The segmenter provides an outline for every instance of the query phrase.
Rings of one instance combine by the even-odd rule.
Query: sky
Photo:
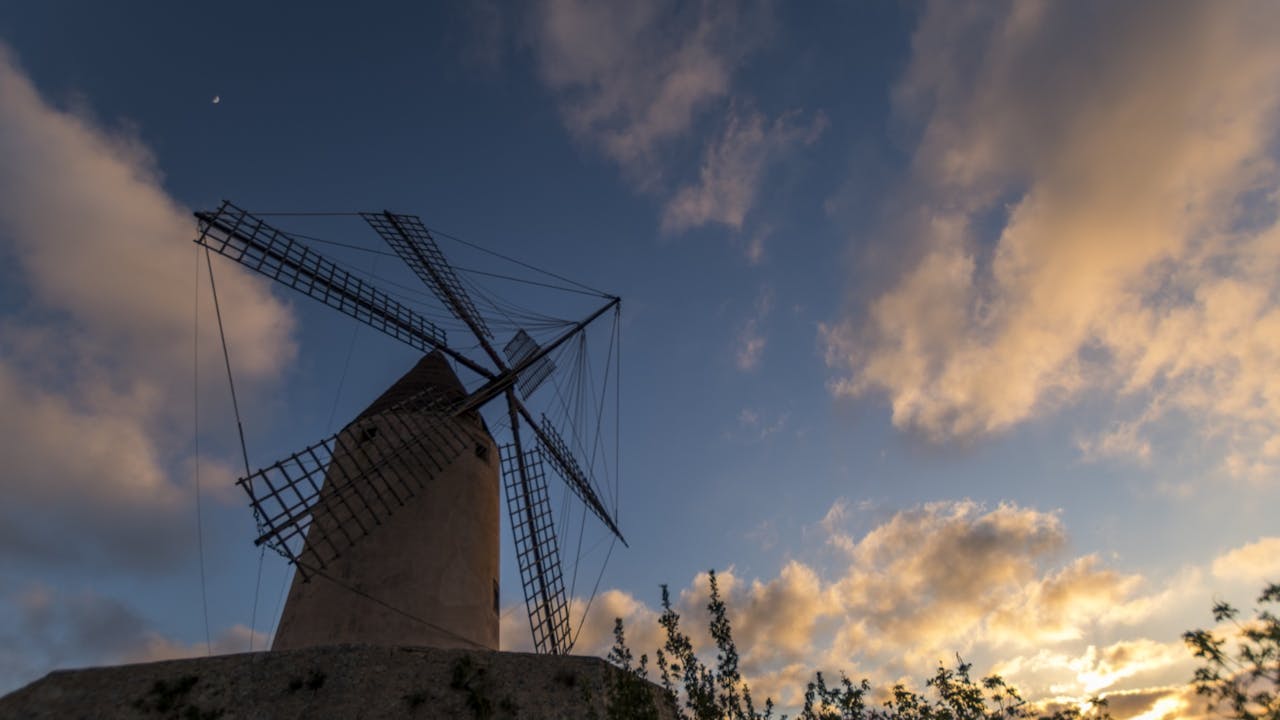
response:
[[[924,677],[959,653],[980,672],[999,672],[1032,699],[1068,701],[1105,693],[1117,718],[1195,717],[1200,711],[1186,687],[1194,666],[1179,633],[1209,624],[1215,599],[1247,607],[1265,582],[1280,579],[1280,294],[1280,44],[1280,5],[1266,2],[1000,3],[562,2],[337,5],[16,2],[0,5],[0,529],[0,692],[57,668],[261,649],[274,630],[287,564],[255,548],[217,326],[192,214],[227,199],[256,212],[397,210],[480,246],[621,296],[617,516],[631,547],[611,552],[575,651],[606,653],[613,617],[623,617],[636,653],[656,649],[662,583],[693,631],[704,616],[708,569],[717,569],[753,693],[793,706],[814,668],[885,682]],[[417,359],[412,351],[215,256],[214,269],[251,464],[260,467],[336,430]],[[531,648],[509,542],[503,554],[503,647]],[[393,258],[318,244],[314,248],[382,282],[415,283]],[[372,249],[378,239],[358,224],[299,217],[290,228]],[[441,241],[459,267],[494,269],[495,257]],[[574,592],[575,623],[591,594],[584,579]]]

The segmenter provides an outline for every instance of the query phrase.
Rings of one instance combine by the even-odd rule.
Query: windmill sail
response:
[[[328,565],[404,507],[466,450],[476,445],[480,438],[452,417],[459,393],[448,394],[436,386],[424,386],[421,378],[432,368],[424,361],[342,431],[237,481],[248,494],[260,529],[254,544],[265,544],[296,564],[304,577]]]
[[[342,312],[425,353],[447,346],[445,332],[426,319],[292,238],[228,202],[224,202],[216,212],[197,212],[199,233],[195,242]]]
[[[380,213],[360,213],[366,222],[373,228],[435,294],[440,301],[471,328],[477,335],[492,339],[492,335],[487,326],[430,233],[417,216],[399,215],[384,211]]]
[[[536,650],[540,653],[561,654],[569,652],[569,618],[558,547],[545,476],[543,454],[539,448],[524,452],[523,463],[515,446],[506,444],[502,449],[502,473],[522,584]]]
[[[555,369],[555,365],[548,356],[544,355],[535,360],[527,369],[520,373],[517,384],[522,396],[527,399],[542,385]],[[518,367],[527,359],[535,355],[541,349],[536,341],[531,338],[525,330],[520,329],[504,348],[504,352],[511,367]]]
[[[601,501],[592,484],[584,473],[549,419],[543,414],[538,436],[548,458],[571,490],[610,530],[620,540],[625,544],[626,542],[612,517]]]

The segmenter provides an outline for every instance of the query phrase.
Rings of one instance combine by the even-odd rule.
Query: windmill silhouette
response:
[[[214,212],[196,212],[199,235],[194,242],[362,322],[424,354],[420,361],[341,431],[237,480],[248,495],[258,529],[254,544],[271,546],[297,568],[275,644],[276,649],[339,641],[497,648],[497,475],[500,470],[535,650],[540,653],[565,654],[574,644],[556,528],[546,478],[548,466],[612,537],[627,545],[593,478],[595,440],[568,443],[545,412],[537,420],[526,404],[556,373],[555,352],[585,342],[587,327],[612,310],[617,333],[620,298],[598,292],[603,302],[581,319],[546,325],[556,333],[541,344],[521,326],[498,352],[492,330],[426,226],[417,217],[383,212],[358,214],[425,285],[451,317],[467,328],[478,358],[448,343],[445,331],[426,316],[306,246],[300,239],[225,201]],[[503,400],[509,442],[497,446],[480,411]],[[466,369],[479,382],[468,391],[449,364]]]

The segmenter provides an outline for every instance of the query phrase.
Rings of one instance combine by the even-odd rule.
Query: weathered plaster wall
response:
[[[349,548],[344,541],[340,556],[304,581],[301,573],[295,575],[276,635],[273,650],[348,643],[498,649],[499,611],[498,587],[500,522],[498,450],[478,416],[457,418],[464,441],[450,435],[451,451],[425,446],[392,455],[406,428],[424,428],[441,421],[428,413],[389,410],[387,406],[427,387],[443,396],[461,394],[461,385],[441,356],[434,354],[426,357],[344,430],[339,446],[352,452],[336,452],[330,467],[345,466],[349,475],[360,474],[362,487],[343,492],[362,493],[370,502],[353,495],[341,503],[333,496],[334,483],[328,478],[319,502],[333,504],[332,512],[318,514],[301,557],[303,565],[318,566],[311,544],[319,530],[328,538],[356,537]],[[422,488],[401,506],[385,477],[415,477]],[[383,455],[392,457],[378,473],[368,473],[364,466],[384,463]],[[393,506],[389,513],[382,509],[382,502]]]

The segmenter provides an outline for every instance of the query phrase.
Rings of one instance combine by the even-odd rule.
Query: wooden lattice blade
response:
[[[427,483],[444,471],[458,456],[481,441],[454,416],[454,407],[464,395],[460,385],[453,387],[433,381],[433,365],[448,366],[439,355],[426,357],[342,431],[238,481],[248,494],[259,525],[258,544],[266,544],[305,570],[306,566],[324,567],[414,499]],[[305,541],[306,563],[302,561]]]
[[[525,452],[522,463],[513,444],[501,447],[503,477],[519,569],[536,652],[548,654],[566,654],[570,649],[568,605],[564,586],[559,552],[546,482],[542,452],[538,448]]]
[[[601,501],[592,484],[575,459],[572,453],[550,420],[546,415],[542,415],[542,422],[538,430],[540,445],[545,452],[547,458],[556,469],[572,492],[603,522],[616,537],[626,545],[626,541],[618,528],[614,519]]]
[[[442,303],[480,337],[492,339],[492,334],[430,233],[418,217],[410,215],[401,215],[383,211],[379,213],[361,213],[361,217],[373,228],[432,291]]]
[[[516,384],[526,401],[549,377],[555,369],[553,361],[545,354],[535,360],[524,370],[520,373]],[[527,359],[538,353],[541,349],[536,341],[524,330],[520,328],[503,349],[509,363],[513,368],[518,367]]]
[[[199,234],[195,242],[248,268],[327,305],[423,352],[447,347],[445,332],[427,319],[267,223],[228,202],[224,202],[216,212],[197,212]]]

